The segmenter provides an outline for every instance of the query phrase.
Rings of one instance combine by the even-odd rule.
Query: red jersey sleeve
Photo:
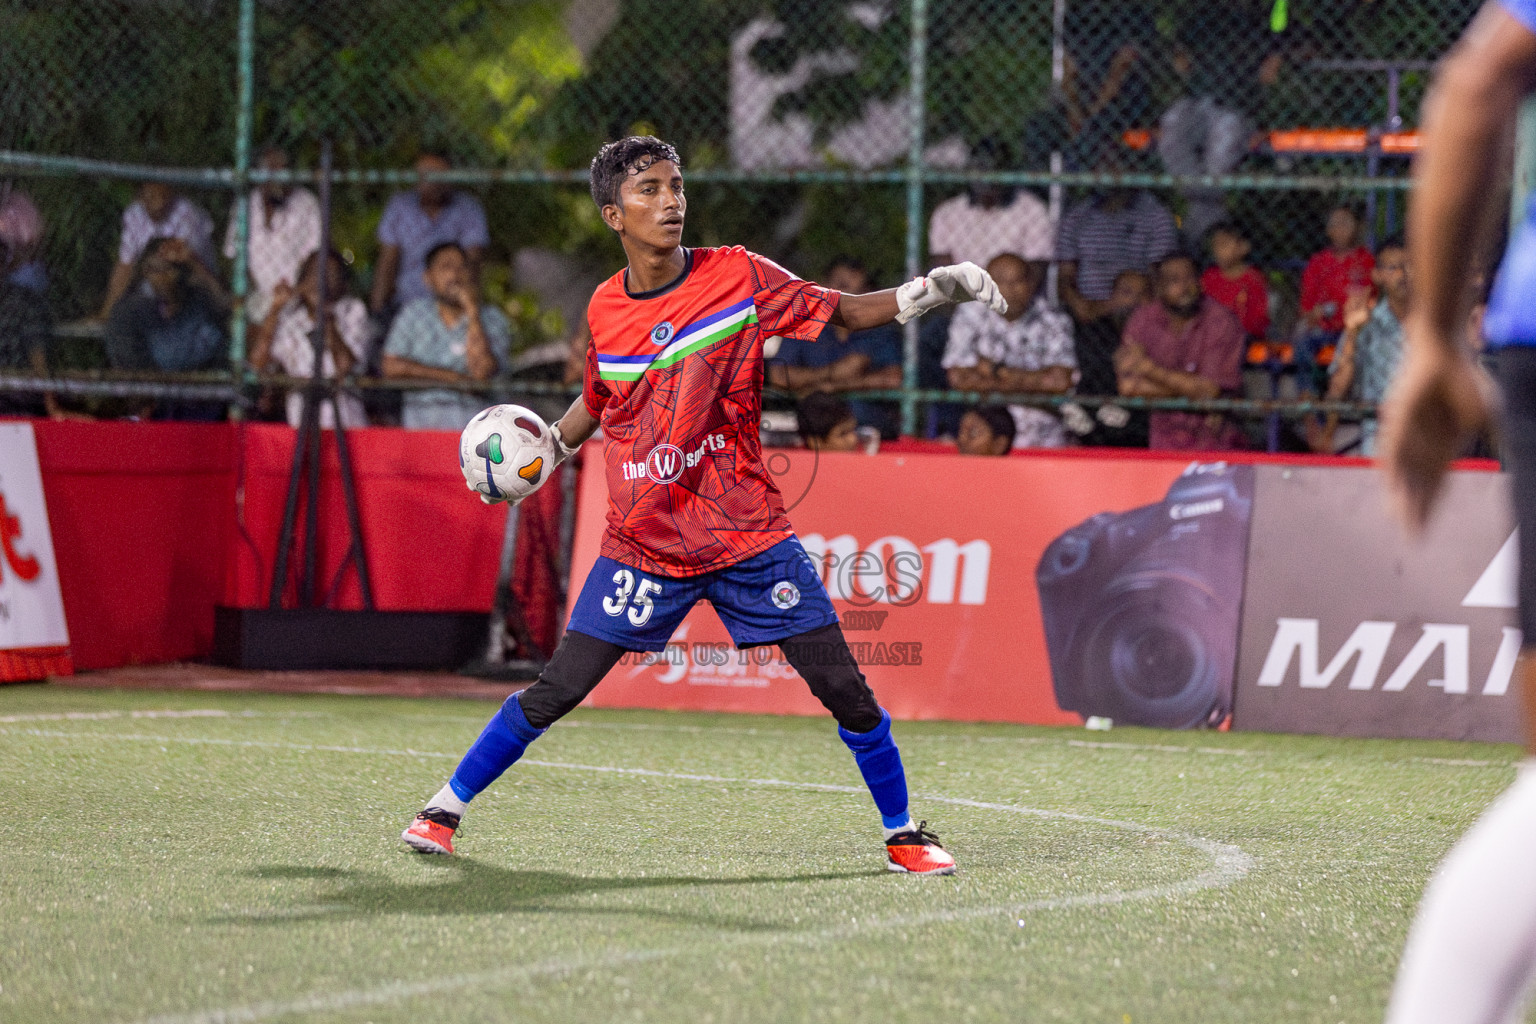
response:
[[[746,253],[752,279],[753,297],[759,329],[763,336],[779,336],[814,342],[821,334],[839,305],[840,293],[798,278],[767,258],[751,253]]]
[[[594,419],[601,420],[602,414],[611,396],[608,386],[600,377],[597,359],[596,343],[589,338],[584,363],[582,396],[585,407]]]

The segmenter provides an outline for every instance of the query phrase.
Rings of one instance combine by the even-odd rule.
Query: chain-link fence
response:
[[[689,175],[688,244],[742,243],[818,280],[842,257],[857,258],[874,286],[894,284],[938,258],[986,262],[1006,252],[1053,268],[1038,283],[1076,319],[1084,394],[1114,389],[1107,353],[1083,351],[1083,334],[1118,338],[1127,305],[1115,296],[1115,280],[1182,246],[1197,254],[1211,294],[1238,311],[1256,349],[1246,385],[1249,398],[1319,394],[1350,289],[1371,287],[1370,250],[1401,229],[1407,170],[1428,72],[1473,16],[1474,0],[897,0],[470,0],[438,5],[400,0],[13,0],[0,9],[0,224],[10,285],[41,291],[54,325],[48,356],[52,368],[177,372],[245,365],[275,296],[287,300],[318,234],[313,173],[322,137],[336,147],[330,231],[346,267],[340,287],[358,301],[356,374],[377,373],[385,327],[403,300],[422,294],[419,236],[445,234],[465,242],[485,300],[505,314],[518,379],[558,382],[590,287],[621,266],[621,254],[585,192],[585,166],[601,141],[640,131],[676,142]],[[189,327],[167,357],[112,308],[152,294],[156,271],[174,277],[218,333],[217,353]],[[948,388],[947,325],[936,318],[900,343],[906,390]],[[942,403],[906,402],[907,428],[918,432],[954,429]],[[17,342],[0,341],[9,373],[34,366]],[[109,414],[124,405],[73,394],[66,407]],[[388,397],[369,402],[374,419],[399,415]],[[302,361],[269,368],[304,374]],[[417,177],[450,166],[442,181]]]

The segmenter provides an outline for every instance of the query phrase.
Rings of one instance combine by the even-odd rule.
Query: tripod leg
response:
[[[354,560],[365,610],[374,610],[374,603],[366,551],[364,545],[349,447],[342,419],[338,390],[332,390],[329,395],[335,417],[335,435],[345,504],[351,538],[349,550]]]
[[[284,589],[296,523],[300,488],[311,429],[311,421],[306,411],[302,416],[293,451],[284,514],[278,540],[269,595],[269,608],[275,610],[281,608]]]

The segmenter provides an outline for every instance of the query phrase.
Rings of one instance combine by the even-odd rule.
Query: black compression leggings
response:
[[[826,706],[841,727],[851,732],[865,733],[880,725],[881,711],[836,622],[778,643],[789,664],[805,679],[814,695]],[[625,654],[624,648],[583,633],[568,630],[537,681],[518,696],[524,716],[535,729],[545,729],[579,705]]]

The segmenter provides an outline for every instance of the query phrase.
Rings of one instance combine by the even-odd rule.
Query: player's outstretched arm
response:
[[[1008,308],[990,275],[973,263],[965,263],[934,268],[927,276],[917,278],[896,288],[861,295],[843,294],[831,322],[852,330],[860,330],[883,325],[895,321],[903,324],[927,311],[949,303],[982,301],[1001,314]]]
[[[1494,189],[1487,188],[1488,170],[1497,165],[1520,101],[1536,82],[1536,36],[1500,5],[1489,4],[1446,62],[1425,105],[1421,151],[1415,165],[1416,184],[1409,214],[1408,237],[1415,280],[1414,306],[1405,326],[1406,359],[1383,411],[1382,461],[1401,514],[1411,530],[1423,529],[1431,513],[1449,463],[1461,450],[1466,439],[1484,426],[1489,412],[1479,376],[1462,348],[1468,270],[1481,239],[1497,214]]]

